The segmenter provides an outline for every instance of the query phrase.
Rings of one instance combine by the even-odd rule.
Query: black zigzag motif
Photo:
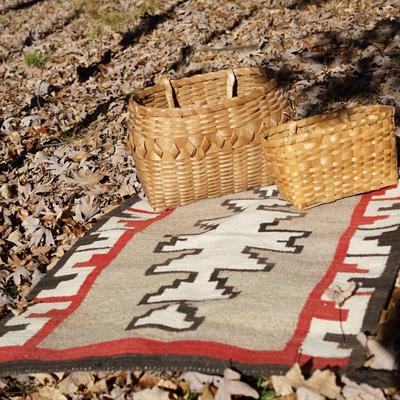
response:
[[[227,285],[229,277],[222,278],[219,274],[223,271],[247,272],[269,272],[275,265],[267,261],[266,252],[270,250],[284,252],[286,247],[290,253],[299,253],[304,247],[295,245],[296,238],[304,238],[309,236],[311,232],[270,229],[277,226],[280,221],[301,217],[306,214],[288,210],[289,206],[283,201],[279,199],[266,200],[264,206],[255,199],[244,198],[223,200],[220,206],[233,212],[229,215],[218,218],[206,219],[197,221],[192,225],[201,228],[201,232],[189,234],[166,235],[164,240],[158,243],[154,252],[167,254],[167,260],[160,264],[154,264],[146,271],[145,275],[152,275],[176,273],[185,274],[185,278],[176,279],[171,283],[159,287],[157,291],[145,295],[140,301],[138,305],[184,302],[198,302],[208,300],[233,299],[242,293],[231,286]],[[219,247],[219,238],[229,235],[235,224],[242,225],[237,227],[239,235],[233,235],[232,240],[246,240],[232,244],[232,252],[236,253],[236,258],[231,258],[227,255],[225,264],[224,260],[223,247]],[[128,329],[138,328],[146,324],[146,319],[157,326],[155,316],[161,316],[162,310],[170,310],[168,305],[154,309],[155,315],[150,311],[139,319],[137,318],[129,325]],[[262,240],[264,231],[268,233],[266,246],[257,247],[257,243]],[[249,221],[245,214],[237,216],[237,220],[228,220],[236,214],[240,214],[249,209]],[[269,212],[268,216],[263,221],[263,214]],[[274,239],[274,232],[281,233]],[[243,225],[247,220],[248,224],[245,230]],[[207,233],[211,234],[209,241]],[[159,325],[164,325],[162,319]],[[208,261],[203,257],[209,257]]]
[[[172,332],[181,331],[192,331],[196,330],[199,325],[204,321],[205,317],[196,317],[197,308],[189,305],[186,303],[182,302],[175,305],[168,305],[164,306],[154,309],[150,310],[143,315],[135,318],[131,321],[126,330],[131,330],[145,328],[155,328]],[[173,326],[173,324],[166,325],[171,321],[166,320],[165,325],[160,323],[141,323],[138,321],[146,321],[146,318],[151,317],[151,315],[157,312],[161,312],[172,307],[176,313],[184,315],[183,321],[191,324],[187,327],[182,327],[178,328]]]
[[[285,247],[289,249],[295,249],[290,253],[299,253],[303,250],[304,246],[295,244],[296,240],[300,238],[306,238],[310,236],[312,232],[310,231],[298,231],[292,230],[266,229],[266,228],[265,224],[261,224],[265,226],[260,226],[260,232],[289,232],[293,234],[294,235],[291,235],[289,239],[286,243]],[[269,251],[279,252],[286,253],[283,251],[281,251],[269,249]]]
[[[9,319],[10,318],[5,318],[7,319],[3,319],[0,324],[0,338],[9,332],[18,331],[23,331],[30,325],[28,324],[24,324],[7,326],[6,323]]]

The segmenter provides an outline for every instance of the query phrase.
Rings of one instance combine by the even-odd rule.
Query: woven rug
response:
[[[218,372],[229,366],[250,374],[283,371],[295,362],[312,361],[314,367],[339,367],[354,366],[366,357],[355,336],[361,331],[375,332],[381,311],[391,291],[398,268],[400,245],[400,187],[394,187],[320,206],[304,212],[298,212],[279,196],[274,186],[262,189],[208,200],[156,214],[144,200],[133,198],[100,220],[37,285],[32,294],[33,304],[21,315],[0,320],[0,372],[90,369],[148,368]],[[357,292],[340,307],[326,295],[325,290],[336,285],[344,289],[351,280],[358,284]]]

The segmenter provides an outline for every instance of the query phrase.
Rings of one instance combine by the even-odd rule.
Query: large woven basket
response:
[[[348,196],[369,191],[396,184],[398,176],[395,140],[394,111],[392,107],[375,105],[357,107],[342,111],[315,116],[296,121],[292,121],[263,131],[266,155],[271,164],[274,180],[283,196],[301,210],[323,203],[327,203]]]
[[[288,103],[274,81],[268,80],[258,68],[240,68],[204,74],[172,81],[168,80],[139,92],[131,98],[129,106],[128,142],[132,151],[137,171],[145,192],[153,208],[158,211],[190,203],[197,200],[258,187],[272,183],[271,173],[263,154],[263,148],[259,134],[259,128],[263,119],[268,126],[286,121],[289,110]]]

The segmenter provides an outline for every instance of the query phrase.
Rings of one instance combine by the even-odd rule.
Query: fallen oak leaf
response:
[[[240,381],[241,374],[228,368],[224,370],[224,376],[222,377],[214,375],[210,375],[194,372],[188,372],[181,375],[179,379],[183,379],[189,381],[191,390],[197,392],[201,392],[206,384],[211,384],[218,388],[215,398],[215,400],[230,400],[232,395],[241,395],[258,399],[259,395],[257,391],[245,383]]]
[[[6,279],[7,283],[12,278],[16,286],[19,286],[21,283],[22,279],[26,279],[29,278],[30,274],[30,273],[27,269],[20,266],[17,266],[14,271],[11,274],[10,273]]]
[[[285,376],[277,375],[272,375],[271,379],[273,388],[276,393],[280,396],[287,396],[293,393],[292,385],[291,384]]]
[[[88,195],[86,196],[81,198],[78,203],[77,203],[73,209],[75,213],[74,220],[82,224],[90,220],[93,216],[97,214],[99,210],[99,208],[93,205],[94,200],[94,196],[90,196]]]
[[[90,384],[87,388],[89,392],[94,393],[106,393],[108,389],[107,386],[106,380],[104,379],[100,379],[94,383]]]
[[[298,363],[295,363],[286,374],[285,377],[287,379],[291,386],[295,388],[304,386],[306,381],[303,375],[300,367]]]
[[[297,400],[323,400],[326,398],[325,397],[317,393],[316,392],[304,387],[299,387],[296,392],[296,396]]]
[[[12,190],[10,185],[8,184],[3,184],[0,188],[0,196],[6,200],[11,198],[12,196]]]
[[[322,370],[315,370],[309,379],[306,380],[303,375],[300,367],[298,363],[295,363],[286,375],[287,379],[292,386],[297,389],[303,387],[322,395],[330,399],[335,399],[339,396],[340,392],[340,387],[336,383],[336,375],[332,371],[328,370],[320,371]]]
[[[177,383],[171,380],[167,379],[162,379],[162,378],[158,381],[157,385],[158,387],[170,390],[176,390],[178,386]]]
[[[0,378],[0,390],[4,389],[5,388],[9,385],[9,378]]]
[[[33,214],[34,217],[38,217],[45,211],[49,211],[43,199],[39,201],[39,202],[36,206],[35,210]]]
[[[199,396],[199,400],[214,400],[214,396],[210,388],[210,386],[211,385],[207,384],[203,387],[202,391]]]
[[[189,387],[191,391],[195,392],[200,393],[206,384],[212,384],[216,387],[219,386],[223,379],[222,377],[215,375],[209,375],[197,372],[184,372],[179,378],[179,380],[183,380],[189,382]]]
[[[62,394],[60,390],[54,387],[50,386],[46,386],[42,388],[38,391],[39,392],[33,393],[31,395],[32,400],[68,400],[67,397]]]
[[[88,387],[94,384],[94,377],[92,373],[86,372],[72,372],[67,375],[64,379],[59,382],[58,387],[61,392],[65,394],[71,395],[77,392],[79,386],[82,385]]]
[[[360,384],[360,385],[353,381],[352,381],[344,375],[341,380],[345,385],[342,390],[343,397],[347,400],[387,400],[382,390],[378,388],[374,388],[369,385],[365,383]]]
[[[44,236],[44,246],[55,246],[55,244],[53,236],[51,230],[42,226],[39,226],[33,233],[31,237],[30,244],[36,246],[38,246]]]
[[[51,86],[47,81],[43,80],[38,80],[40,81],[37,81],[34,87],[34,91],[35,95],[39,97],[48,94],[49,91]]]
[[[127,378],[129,374],[128,371],[117,371],[115,375],[115,386],[119,386],[121,387],[127,385]]]
[[[54,375],[60,382],[66,375],[66,373],[64,372],[53,372],[52,375]]]
[[[238,395],[242,396],[251,397],[256,399],[260,398],[258,392],[246,383],[240,381],[241,375],[235,371],[228,368],[224,372],[224,378],[219,387],[216,395],[214,400],[231,400],[231,395]]]
[[[305,387],[330,399],[335,399],[339,396],[340,392],[340,388],[336,382],[336,375],[332,371],[327,369],[322,371],[318,369],[313,372],[311,377],[306,381],[307,386]]]
[[[37,285],[38,283],[46,274],[42,274],[39,270],[39,269],[36,268],[33,272],[31,278],[31,289]]]
[[[169,392],[165,391],[161,389],[157,386],[152,387],[154,388],[149,389],[145,389],[141,391],[133,393],[133,399],[136,400],[169,400]]]
[[[6,239],[7,241],[12,243],[18,247],[23,248],[24,246],[20,240],[22,235],[21,234],[19,230],[17,229],[10,233]]]
[[[35,247],[37,246],[32,246],[31,251],[34,256],[46,255],[51,249],[51,247],[49,246],[43,246]]]
[[[153,387],[157,385],[160,379],[152,374],[148,372],[144,372],[140,377],[138,380],[138,383],[142,389],[152,388]]]
[[[73,174],[72,173],[72,178],[64,178],[64,181],[70,184],[78,185],[82,187],[90,188],[94,188],[100,181],[103,177],[103,174],[102,174],[98,172],[90,173],[91,172],[86,173],[82,171],[78,171],[77,173]]]
[[[17,316],[25,312],[28,307],[32,302],[30,302],[25,298],[23,298],[18,301],[19,302],[13,303],[9,303],[6,305],[9,310],[13,313],[13,315]]]
[[[30,235],[32,235],[34,231],[40,227],[40,219],[31,215],[23,221],[21,225],[25,228],[25,234],[29,236]]]
[[[126,394],[128,390],[119,386],[114,386],[110,392],[109,395],[110,395],[112,399],[124,399]],[[153,399],[156,400],[156,397]]]
[[[56,384],[57,380],[56,379],[53,375],[46,373],[35,373],[29,375],[34,378],[39,384],[44,385],[52,385]]]
[[[78,151],[73,151],[68,154],[68,158],[69,158],[76,162],[83,161],[85,161],[92,156],[90,153],[82,150]]]
[[[356,282],[352,281],[351,281],[348,286],[344,289],[343,289],[336,285],[325,290],[325,294],[331,299],[335,301],[335,302],[339,307],[343,306],[347,299],[354,295],[358,287]]]
[[[368,353],[374,357],[367,361],[367,366],[374,369],[393,370],[397,369],[397,365],[396,356],[390,350],[386,348],[378,341],[372,338],[368,337],[362,332],[357,335],[357,339],[364,348],[367,349]]]
[[[0,294],[0,313],[1,315],[2,308],[6,306],[10,306],[12,302],[12,299],[8,296],[4,294]]]

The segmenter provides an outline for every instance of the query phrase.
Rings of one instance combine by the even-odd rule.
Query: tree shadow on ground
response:
[[[328,0],[297,0],[288,5],[289,10],[290,9],[302,9],[310,5],[314,5],[318,6],[326,2]]]
[[[305,67],[295,69],[285,62],[278,70],[269,67],[268,61],[263,62],[262,66],[267,75],[276,79],[279,85],[287,89],[299,80],[306,80],[311,83],[305,87],[300,95],[306,97],[313,92],[317,94],[314,99],[306,104],[302,117],[326,111],[332,103],[354,100],[362,104],[374,102],[395,106],[396,110],[396,123],[400,125],[400,89],[400,54],[400,42],[395,46],[393,39],[400,34],[400,19],[386,19],[379,22],[371,29],[363,32],[355,37],[351,37],[351,32],[328,31],[316,34],[312,41],[312,45],[300,50],[296,54],[303,65],[314,67],[309,70]],[[382,85],[389,82],[396,96],[382,92]],[[323,78],[317,77],[310,71],[316,68],[322,71]]]

